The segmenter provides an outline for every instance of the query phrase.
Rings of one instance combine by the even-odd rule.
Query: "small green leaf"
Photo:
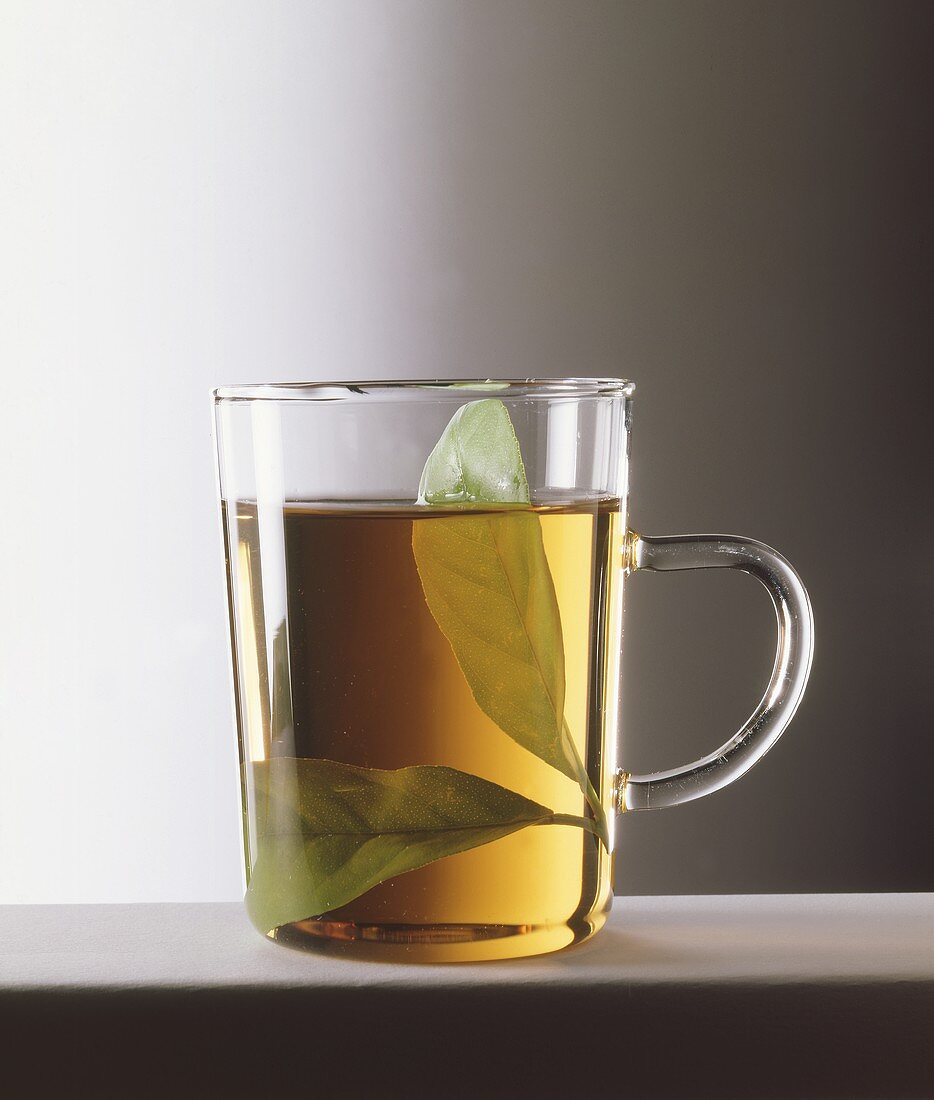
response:
[[[257,817],[257,854],[250,876],[246,901],[252,920],[265,931],[337,909],[381,882],[444,857],[494,841],[530,825],[553,823],[591,828],[585,820],[553,814],[551,810],[487,780],[444,766],[414,766],[392,771],[356,767],[329,760],[277,757],[252,765]]]
[[[529,503],[529,489],[516,435],[504,403],[495,399],[483,399],[465,404],[455,413],[427,460],[419,485],[419,503],[498,502]]]

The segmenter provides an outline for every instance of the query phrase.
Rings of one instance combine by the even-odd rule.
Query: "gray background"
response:
[[[618,886],[623,893],[934,889],[930,796],[932,616],[929,377],[931,357],[931,5],[923,3],[635,3],[408,0],[67,2],[7,0],[0,11],[0,271],[4,536],[0,543],[0,674],[0,836],[5,862],[0,901],[234,900],[240,892],[236,791],[207,389],[224,382],[321,377],[622,374],[636,380],[632,523],[644,532],[737,531],[777,545],[803,572],[818,618],[812,687],[786,739],[745,780],[708,800],[623,821]],[[633,577],[627,600],[626,765],[635,770],[672,766],[715,746],[740,725],[768,678],[773,628],[765,595],[746,577],[697,574]]]

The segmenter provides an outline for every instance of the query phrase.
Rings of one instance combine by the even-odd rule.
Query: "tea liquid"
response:
[[[274,757],[310,757],[381,770],[441,764],[487,779],[565,815],[585,816],[589,811],[580,785],[514,741],[480,709],[449,642],[430,612],[413,553],[413,529],[420,524],[458,525],[479,513],[381,502],[353,505],[294,503],[274,510],[241,500],[225,507],[243,779],[248,878],[252,870],[250,814],[256,813],[252,765]],[[611,859],[600,840],[578,827],[551,824],[526,828],[488,844],[455,854],[383,882],[339,909],[261,931],[280,941],[335,948],[342,944],[378,957],[431,961],[484,959],[545,952],[584,939],[602,926],[612,896]],[[560,612],[566,681],[564,719],[611,823],[617,733],[623,532],[618,500],[535,505]],[[499,523],[517,522],[512,515],[498,511]]]

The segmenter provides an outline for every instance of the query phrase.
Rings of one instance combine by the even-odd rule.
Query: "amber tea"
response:
[[[262,516],[254,502],[230,503],[227,522],[237,649],[245,813],[252,816],[248,908],[263,931],[281,942],[365,941],[382,957],[482,959],[552,950],[589,934],[602,924],[612,891],[608,828],[612,791],[601,788],[616,741],[618,645],[604,643],[618,631],[623,533],[617,501],[607,499],[531,506],[422,507],[388,502],[347,505],[289,503],[276,518],[283,531],[287,602],[271,616],[263,601]]]

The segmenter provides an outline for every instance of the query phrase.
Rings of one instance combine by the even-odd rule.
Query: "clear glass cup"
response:
[[[256,385],[214,391],[222,522],[226,552],[236,716],[240,747],[247,910],[259,931],[280,943],[379,958],[434,962],[515,957],[552,951],[586,939],[602,927],[611,903],[614,826],[617,813],[674,805],[712,792],[742,775],[776,742],[799,704],[811,663],[813,623],[807,594],[797,574],[777,552],[756,541],[721,535],[642,537],[627,526],[631,383],[613,378],[509,381],[413,381]],[[620,671],[624,583],[633,571],[732,567],[759,578],[773,599],[779,628],[775,664],[765,696],[741,730],[709,756],[672,770],[633,776],[620,763]]]

